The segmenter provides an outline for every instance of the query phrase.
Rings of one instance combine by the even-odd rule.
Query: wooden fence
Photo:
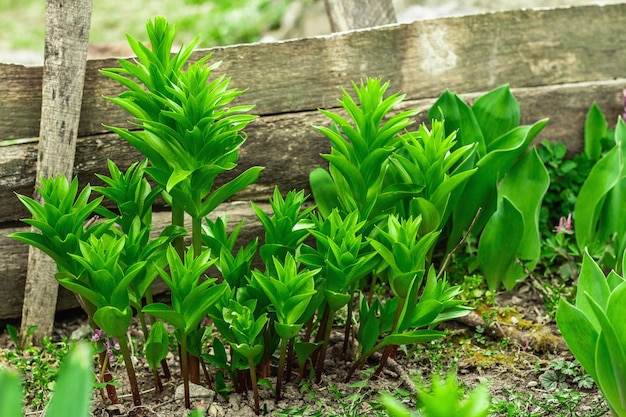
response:
[[[258,182],[218,209],[233,221],[244,216],[250,224],[255,221],[248,199],[264,204],[277,184],[283,190],[308,188],[308,172],[324,162],[318,155],[329,150],[328,142],[311,126],[329,123],[316,109],[335,109],[343,87],[350,90],[351,82],[373,77],[391,81],[390,92],[401,91],[406,94],[405,107],[427,110],[445,88],[461,94],[469,100],[502,84],[509,83],[522,108],[522,123],[530,123],[548,116],[550,122],[539,138],[566,142],[572,153],[581,149],[584,118],[592,102],[596,100],[612,124],[623,111],[622,91],[626,86],[626,4],[540,10],[519,10],[385,26],[305,39],[197,50],[194,60],[212,52],[214,60],[224,61],[218,71],[232,76],[231,86],[248,90],[240,102],[256,104],[255,113],[262,116],[247,128],[248,139],[241,149],[239,167],[232,172],[233,176],[250,166],[259,165],[266,167]],[[6,234],[25,228],[17,220],[28,215],[13,193],[32,195],[34,186],[41,107],[42,68],[0,64],[0,146],[0,170],[0,318],[19,317],[21,313],[28,252],[26,245],[7,239]],[[108,157],[124,168],[138,158],[138,153],[118,137],[108,132],[101,124],[127,126],[128,114],[102,97],[120,94],[120,86],[98,73],[99,69],[118,65],[116,60],[90,60],[87,65],[74,171],[82,183],[97,183],[93,173],[107,173],[106,162]],[[64,309],[76,305],[72,297],[61,291],[57,308]],[[417,122],[425,120],[423,111]]]

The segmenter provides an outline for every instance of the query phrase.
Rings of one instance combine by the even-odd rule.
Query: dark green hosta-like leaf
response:
[[[556,321],[561,332],[571,352],[577,359],[588,374],[597,382],[595,362],[595,351],[599,332],[590,320],[592,316],[587,315],[579,308],[562,299],[561,299],[557,308]]]
[[[500,185],[499,193],[507,198],[521,212],[524,223],[524,230],[522,240],[518,249],[518,258],[529,262],[529,269],[533,269],[540,256],[541,247],[539,227],[539,219],[543,198],[549,187],[550,177],[536,150],[532,149],[523,156],[510,170]]]
[[[489,288],[495,290],[503,283],[508,290],[512,289],[517,282],[506,280],[508,270],[515,261],[517,253],[522,241],[524,230],[524,222],[522,214],[507,197],[503,197],[496,212],[492,215],[484,229],[479,242],[477,256],[479,265],[484,274]]]
[[[486,154],[486,148],[484,136],[473,111],[461,98],[449,90],[445,90],[428,112],[429,119],[433,119],[445,121],[445,131],[447,136],[456,131],[459,146],[471,145],[477,143],[477,151],[479,156],[482,157]]]
[[[452,229],[448,242],[448,250],[454,247],[465,233],[476,216],[477,211],[482,207],[482,212],[474,227],[474,233],[478,233],[484,226],[496,209],[497,185],[518,160],[526,151],[531,142],[546,124],[548,120],[542,120],[531,126],[522,126],[508,132],[493,143],[493,150],[478,161],[476,165],[478,169],[476,173],[470,177],[464,189],[462,194],[453,210],[452,221]]]
[[[584,127],[584,152],[590,160],[595,161],[599,159],[601,155],[602,149],[601,141],[607,137],[607,122],[605,117],[595,100],[588,111]]]
[[[594,240],[599,232],[597,226],[601,213],[601,207],[608,193],[619,183],[622,173],[623,162],[620,147],[616,146],[605,154],[593,167],[580,190],[576,201],[574,217],[575,221],[575,233],[578,246],[582,248],[591,244]]]
[[[575,306],[563,300],[560,301],[556,316],[557,324],[569,348],[596,383],[616,416],[626,416],[626,333],[623,319],[626,312],[626,280],[612,271],[606,278],[597,263],[585,252],[581,271]]]
[[[492,90],[478,98],[471,107],[472,111],[475,116],[483,134],[487,150],[487,152],[491,152],[491,145],[494,140],[520,125],[520,110],[519,105],[516,99],[511,93],[508,85],[504,85]]]

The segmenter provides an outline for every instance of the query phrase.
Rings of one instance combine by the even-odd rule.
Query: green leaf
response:
[[[601,306],[590,297],[588,298],[602,329],[597,340],[596,355],[596,368],[598,380],[598,384],[606,398],[613,408],[617,410],[626,411],[626,354],[619,337],[609,318],[606,315]],[[622,323],[623,317],[620,317],[618,323]],[[618,301],[623,303],[623,299]]]
[[[587,317],[597,331],[600,332],[600,324],[595,317],[593,309],[589,302],[589,297],[604,309],[606,308],[610,294],[608,283],[601,269],[589,254],[586,249],[583,254],[583,260],[579,277],[578,287],[576,297],[576,307],[580,309]]]
[[[601,140],[607,138],[607,122],[605,117],[601,110],[594,100],[588,112],[584,127],[584,152],[591,161],[596,161],[600,158],[602,150]]]
[[[277,322],[274,322],[274,325],[276,332],[280,338],[288,340],[294,338],[298,333],[302,327],[302,324],[285,324]]]
[[[412,415],[411,411],[401,402],[396,398],[387,392],[383,392],[380,397],[380,401],[389,417],[411,417]]]
[[[168,333],[163,322],[158,319],[151,327],[144,349],[146,360],[152,370],[156,370],[163,359],[165,359],[169,350],[169,342]]]
[[[473,233],[477,234],[483,228],[490,217],[496,209],[496,203],[497,187],[500,182],[527,149],[533,140],[546,124],[548,120],[542,120],[531,126],[522,126],[508,132],[492,143],[492,150],[478,161],[476,165],[478,169],[476,173],[469,178],[457,203],[452,209],[452,218],[453,222],[447,247],[448,252],[460,241],[476,216],[478,209],[482,207],[482,212],[473,229]]]
[[[251,346],[249,344],[241,343],[243,344],[231,343],[231,345],[235,351],[243,356],[248,359],[255,358],[263,353],[263,345],[260,344]]]
[[[146,306],[142,309],[142,312],[164,320],[169,323],[173,325],[176,329],[180,329],[182,331],[185,327],[185,321],[183,315],[172,310],[170,307],[163,303],[153,303]]]
[[[476,143],[478,144],[477,151],[481,157],[485,155],[486,149],[484,137],[480,126],[472,110],[460,97],[449,90],[445,90],[428,112],[429,119],[435,119],[445,121],[445,135],[448,136],[457,130],[457,138],[459,147]]]
[[[178,169],[174,169],[165,187],[165,191],[169,192],[178,184],[184,181],[192,175],[193,171],[187,170]]]
[[[210,213],[222,203],[257,180],[261,172],[265,168],[261,167],[251,167],[236,177],[236,178],[221,186],[207,197],[206,199],[202,204],[202,211],[198,215],[198,217],[204,217]]]
[[[15,372],[4,367],[0,369],[0,415],[4,417],[23,417],[23,404],[21,382],[20,376]]]
[[[597,232],[597,225],[601,211],[601,208],[605,198],[611,189],[615,187],[620,179],[620,149],[616,146],[609,151],[594,165],[582,186],[576,199],[574,215],[575,223],[575,235],[578,246],[582,249],[594,242]]]
[[[567,345],[573,354],[585,370],[594,380],[597,384],[597,376],[595,358],[595,351],[599,332],[589,319],[593,318],[597,322],[593,313],[589,314],[585,314],[582,310],[561,299],[558,306],[556,314],[556,321],[559,329]]]
[[[97,309],[93,316],[94,322],[108,335],[118,338],[124,337],[130,325],[132,318],[132,309],[129,307],[122,311],[115,307],[109,306],[105,306]]]
[[[333,209],[339,207],[338,191],[328,171],[322,168],[317,168],[309,173],[309,181],[313,196],[318,209],[323,218],[327,218]]]
[[[311,355],[315,351],[325,342],[321,341],[316,343],[310,342],[297,342],[293,345],[296,352],[296,357],[299,365],[303,366],[306,361]]]
[[[90,414],[94,376],[92,368],[93,366],[91,349],[87,343],[79,343],[70,351],[62,363],[55,384],[55,388],[51,399],[46,411],[46,417],[84,417]]]
[[[445,336],[445,333],[441,331],[417,329],[419,330],[415,330],[406,332],[399,334],[392,334],[385,337],[381,343],[384,345],[404,345],[428,342],[434,340],[439,339]]]
[[[503,197],[498,208],[485,227],[479,241],[477,259],[489,288],[496,291],[505,278],[507,271],[515,261],[522,239],[524,230],[524,220],[520,212],[507,197]],[[516,284],[504,281],[505,286],[509,291]]]
[[[539,227],[539,219],[543,198],[548,189],[550,182],[549,175],[535,148],[533,148],[520,159],[518,163],[514,165],[500,185],[500,195],[507,197],[520,212],[523,218],[524,226],[523,236],[518,251],[518,256],[525,261],[532,261],[533,268],[540,256],[541,246]]]
[[[358,330],[358,338],[361,354],[367,352],[375,346],[380,334],[379,318],[377,317],[379,301],[374,301],[371,308],[368,309],[366,297],[362,297],[360,311],[360,326]]]
[[[503,135],[507,132],[519,126],[520,120],[520,110],[518,102],[511,92],[508,85],[503,85],[478,98],[472,106],[472,110],[482,131],[487,149],[489,152],[491,143],[497,138]]]

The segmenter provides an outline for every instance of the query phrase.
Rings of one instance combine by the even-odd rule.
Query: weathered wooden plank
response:
[[[19,226],[0,229],[0,283],[0,319],[15,318],[21,316],[27,263],[28,246],[6,237],[10,233],[29,230],[28,228]],[[244,244],[250,241],[256,236],[262,237],[263,229],[248,201],[236,201],[219,206],[209,217],[213,219],[224,215],[228,216],[228,225],[231,230],[239,221],[243,220],[245,225],[240,234],[238,241]],[[57,310],[65,310],[78,307],[78,303],[70,292],[60,288],[57,304]],[[153,213],[153,222],[154,230],[152,235],[156,236],[163,228],[171,222],[171,214],[167,212]],[[166,286],[158,279],[153,289],[158,292],[166,291]],[[270,214],[271,209],[268,203],[265,201],[256,204]],[[191,220],[186,218],[186,227],[191,230]]]
[[[325,4],[331,27],[333,32],[342,32],[357,29],[368,28],[396,23],[397,21],[394,6],[392,0],[325,0]]]
[[[240,193],[238,199],[250,199],[262,201],[270,196],[275,185],[279,185],[283,191],[308,188],[308,174],[312,169],[325,163],[319,154],[329,151],[328,140],[311,126],[316,125],[328,125],[328,119],[316,111],[261,117],[246,128],[249,136],[240,153],[240,165],[228,175],[215,183],[229,179],[251,166],[266,166],[257,183]],[[523,123],[532,123],[546,117],[551,121],[538,138],[565,142],[572,152],[580,150],[582,146],[582,135],[586,114],[592,102],[596,100],[611,124],[623,111],[622,92],[626,79],[581,83],[531,88],[519,88],[512,90],[521,104]],[[36,160],[36,145],[32,143],[4,147],[0,156],[0,202],[0,222],[10,222],[29,215],[12,193],[29,194],[32,190],[34,179],[33,173]],[[115,135],[110,134],[78,139],[75,172],[82,184],[97,182],[94,173],[107,173],[106,158],[114,159],[121,167],[126,167],[141,155]],[[426,110],[434,103],[434,98],[419,100],[407,100],[402,107]],[[482,93],[464,94],[468,101]],[[425,111],[416,121],[425,121]]]
[[[577,7],[551,10],[522,10],[416,22],[313,38],[262,44],[243,45],[213,49],[214,59],[224,61],[220,70],[232,77],[232,87],[249,88],[241,102],[255,103],[257,114],[268,115],[311,110],[333,106],[340,93],[340,88],[349,86],[351,81],[371,76],[393,81],[391,90],[401,90],[412,100],[435,97],[445,88],[467,93],[485,91],[505,83],[517,88],[588,81],[607,80],[623,76],[623,64],[626,60],[626,31],[626,4]],[[13,138],[36,137],[39,117],[41,68],[0,64],[0,140]],[[126,113],[102,99],[102,95],[116,95],[121,89],[115,83],[98,74],[97,69],[116,65],[115,60],[98,60],[88,62],[83,108],[79,136],[87,136],[102,133],[101,123],[121,125],[129,118]],[[209,52],[205,50],[195,53],[196,58]]]
[[[45,54],[43,71],[41,120],[37,164],[36,182],[57,175],[71,176],[74,168],[74,159],[82,99],[92,5],[92,1],[60,0],[46,0],[46,21]],[[40,343],[44,337],[49,337],[52,332],[56,307],[58,284],[54,277],[56,267],[55,262],[39,249],[30,246],[28,256],[28,261],[21,326],[21,335],[29,342]],[[35,189],[35,200],[42,202],[42,197]],[[37,329],[29,336],[28,331],[33,325]]]

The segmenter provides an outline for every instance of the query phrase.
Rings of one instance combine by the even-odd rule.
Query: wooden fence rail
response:
[[[317,108],[336,108],[342,88],[350,89],[350,82],[372,77],[391,81],[390,92],[401,91],[407,95],[404,106],[426,110],[446,87],[469,99],[505,83],[510,84],[521,105],[523,123],[530,123],[548,116],[550,122],[539,138],[565,141],[571,151],[581,150],[584,116],[595,99],[612,124],[623,111],[622,92],[626,84],[626,4],[542,10],[521,10],[392,25],[313,38],[201,50],[194,53],[194,60],[211,52],[214,60],[224,61],[218,71],[232,76],[231,86],[248,90],[239,102],[256,104],[255,113],[262,116],[245,130],[249,136],[240,153],[240,165],[232,175],[254,165],[266,166],[258,182],[222,208],[221,212],[254,219],[246,200],[265,202],[276,184],[283,190],[307,188],[308,171],[323,163],[319,153],[328,151],[328,143],[311,125],[328,124]],[[28,214],[12,193],[32,194],[36,172],[37,142],[41,104],[41,84],[42,68],[0,64],[0,146],[0,161],[0,281],[0,318],[18,317],[21,311],[27,248],[3,236],[22,227],[16,220]],[[94,172],[106,173],[106,159],[111,158],[124,168],[139,156],[123,141],[102,127],[103,123],[119,126],[127,125],[128,114],[105,100],[102,96],[115,96],[121,91],[118,85],[98,73],[99,69],[118,65],[115,60],[88,61],[75,160],[75,171],[82,183],[95,182]],[[60,295],[59,305],[64,308],[72,302],[67,296]]]

